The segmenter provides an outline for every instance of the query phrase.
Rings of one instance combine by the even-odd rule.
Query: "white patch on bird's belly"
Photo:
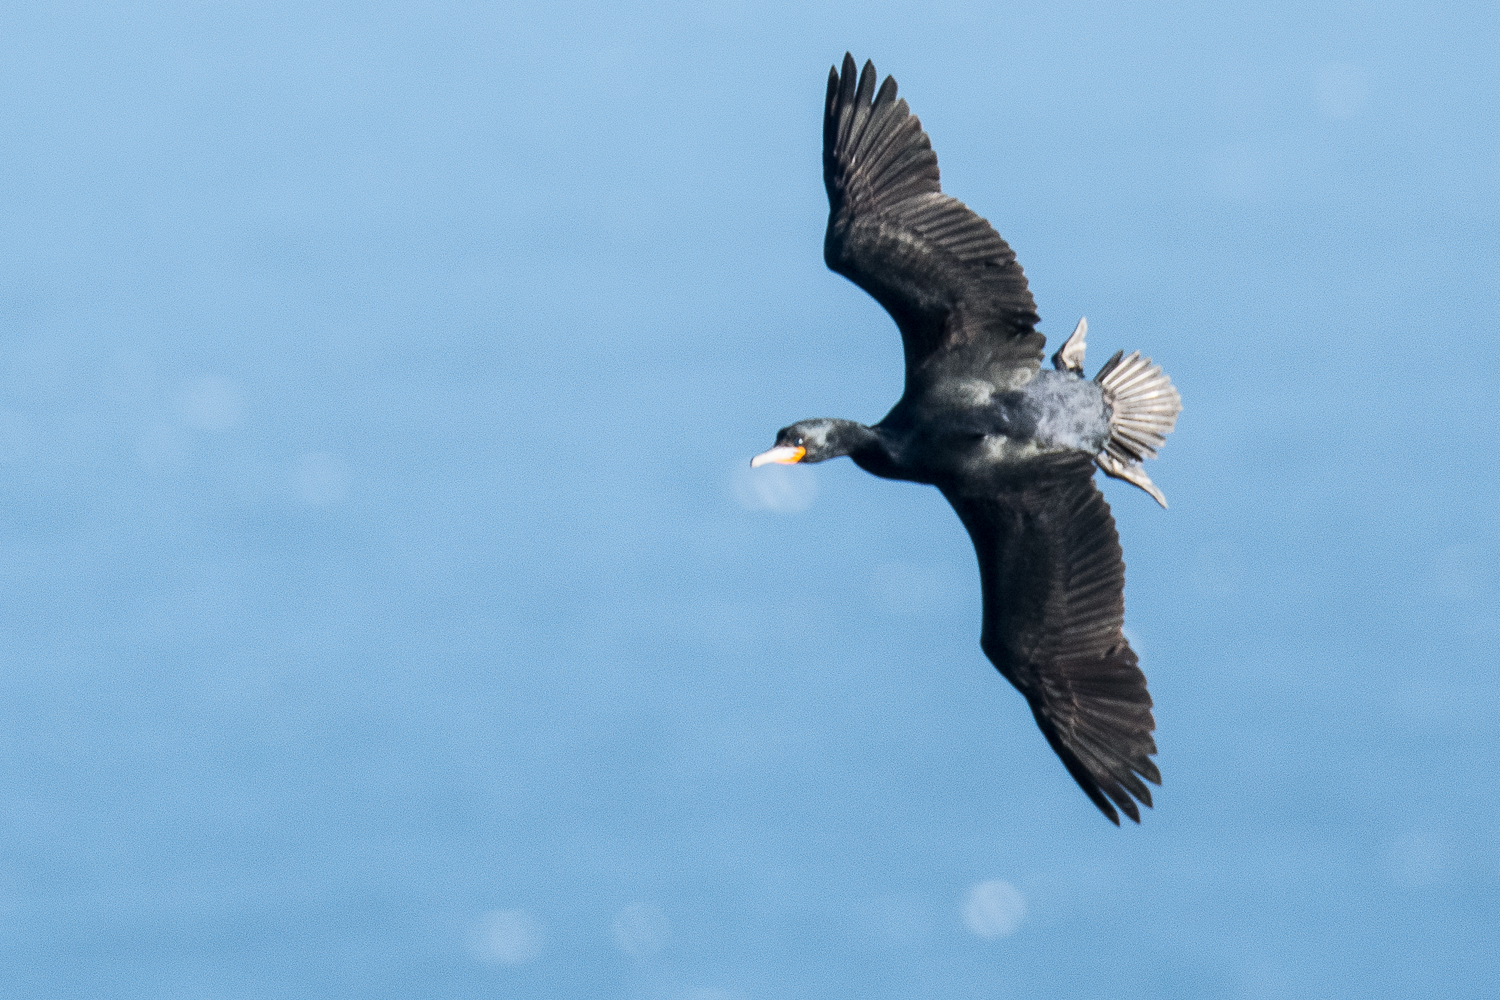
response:
[[[996,387],[990,382],[978,379],[960,379],[953,382],[951,388],[955,401],[971,407],[987,405],[996,393]]]
[[[1036,456],[1043,451],[1042,445],[1036,440],[1016,440],[1003,435],[985,435],[983,442],[984,458],[993,463],[1015,462]]]
[[[1037,373],[1031,367],[1023,367],[1013,370],[1008,386],[1004,387],[1006,391],[1018,391],[1030,383]]]

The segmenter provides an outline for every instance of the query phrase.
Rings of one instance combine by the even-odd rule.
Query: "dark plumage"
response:
[[[835,418],[804,421],[779,431],[775,447],[751,462],[815,462],[846,455],[874,475],[935,485],[951,503],[975,542],[985,605],[980,646],[996,667],[1027,699],[1039,726],[1075,781],[1115,824],[1120,810],[1139,823],[1137,802],[1152,805],[1147,781],[1158,784],[1150,698],[1136,656],[1122,634],[1124,565],[1112,515],[1092,477],[1095,465],[1165,501],[1139,465],[1161,446],[1181,407],[1175,388],[1148,358],[1116,355],[1092,382],[1081,378],[1086,326],[1083,322],[1053,358],[1056,371],[1040,371],[1044,340],[1025,277],[1008,245],[985,220],[940,190],[938,164],[929,139],[888,76],[876,92],[874,66],[867,62],[861,74],[847,53],[841,71],[830,71],[824,119],[824,177],[830,203],[824,260],[881,302],[901,329],[906,365],[905,391],[890,413],[873,427]]]

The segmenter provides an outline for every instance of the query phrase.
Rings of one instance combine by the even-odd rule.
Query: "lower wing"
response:
[[[1146,781],[1161,784],[1154,761],[1152,702],[1136,656],[1123,635],[1124,562],[1110,509],[1092,479],[1093,463],[1088,455],[1070,454],[1040,456],[974,492],[944,491],[973,538],[979,561],[985,609],[981,646],[997,668],[1027,699],[1041,730],[1078,784],[1105,815],[1118,825],[1118,809],[1139,823],[1137,800],[1149,807],[1153,803]]]

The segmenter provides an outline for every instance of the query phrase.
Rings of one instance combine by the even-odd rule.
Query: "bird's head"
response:
[[[810,464],[850,454],[856,444],[851,429],[860,427],[852,422],[825,418],[819,418],[799,422],[779,431],[773,448],[754,457],[750,466],[757,467],[770,463],[789,464]]]

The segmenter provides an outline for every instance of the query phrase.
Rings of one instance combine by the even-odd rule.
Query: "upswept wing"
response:
[[[1120,823],[1115,807],[1139,823],[1137,800],[1150,807],[1151,793],[1143,780],[1161,784],[1154,761],[1152,702],[1135,654],[1122,634],[1124,565],[1112,515],[1093,479],[1090,457],[1070,453],[1045,456],[1019,466],[1003,481],[990,483],[982,495],[946,493],[972,537],[980,565],[984,612],[981,646],[999,671],[1027,698],[1040,728],[1075,780],[1112,822]]]
[[[889,75],[875,93],[876,68],[868,61],[857,79],[854,59],[846,53],[841,72],[830,70],[824,121],[824,176],[831,207],[825,242],[825,259],[830,269],[851,279],[883,305],[901,328],[909,383],[935,353],[962,348],[971,373],[1018,385],[1039,367],[1045,338],[1034,330],[1038,318],[1025,276],[1011,249],[990,225],[961,202],[941,193],[937,160],[927,136]]]

